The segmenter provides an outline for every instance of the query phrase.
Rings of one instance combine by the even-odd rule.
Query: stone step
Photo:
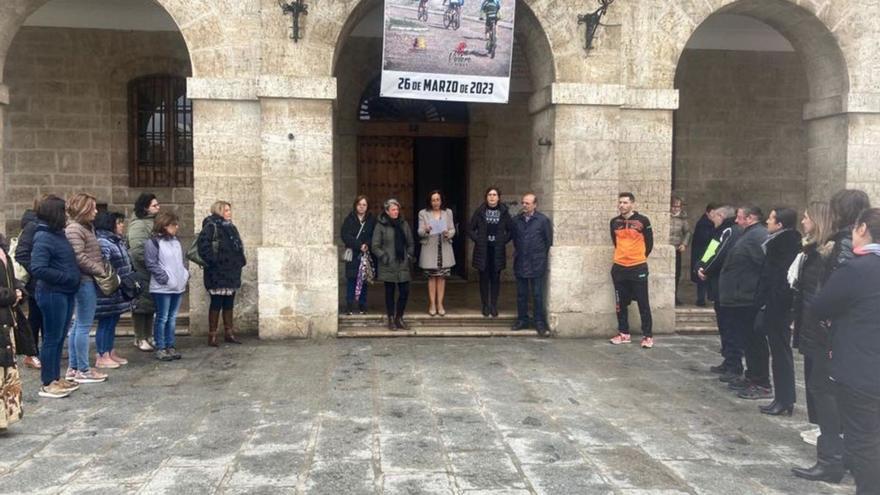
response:
[[[134,336],[133,319],[132,321],[131,313],[126,313],[121,316],[116,328],[116,336],[120,336],[124,337],[129,336]],[[189,312],[178,313],[177,322],[175,335],[187,336],[190,335],[189,329],[190,319]],[[90,334],[94,337],[96,330],[96,325],[93,325]]]
[[[425,313],[413,313],[405,315],[405,320],[410,327],[417,328],[432,328],[436,327],[457,328],[461,327],[490,328],[494,331],[500,328],[509,328],[516,320],[516,314],[511,312],[500,313],[498,318],[485,318],[478,312],[457,312],[449,313],[445,317],[436,316],[432,317]],[[378,314],[370,314],[368,315],[340,315],[339,322],[339,330],[353,328],[357,329],[364,328],[385,328],[385,317]]]
[[[714,334],[718,332],[717,326],[711,325],[680,325],[676,324],[676,333],[681,334]]]
[[[494,328],[467,326],[450,327],[434,326],[417,328],[410,324],[410,330],[391,331],[383,327],[374,326],[358,328],[347,327],[347,328],[340,327],[337,336],[341,338],[388,338],[411,337],[480,337],[484,338],[491,337],[537,337],[537,332],[533,330],[513,331],[503,327]]]

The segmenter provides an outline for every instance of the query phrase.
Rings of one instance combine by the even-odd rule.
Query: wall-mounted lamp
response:
[[[302,0],[291,0],[289,3],[285,3],[284,0],[278,0],[278,3],[281,8],[284,15],[291,14],[292,18],[291,34],[290,38],[296,42],[303,37],[300,34],[300,15],[308,15],[308,5]]]
[[[592,44],[597,30],[601,23],[601,19],[607,12],[608,7],[615,1],[613,0],[598,0],[600,7],[595,11],[588,14],[578,15],[578,25],[582,24],[586,24],[585,39],[585,50],[589,51],[593,49]]]
[[[553,145],[552,141],[548,138],[539,138],[538,141],[538,145],[540,146],[544,146],[548,147]]]

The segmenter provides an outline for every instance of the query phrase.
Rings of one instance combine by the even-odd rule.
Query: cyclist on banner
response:
[[[451,26],[456,30],[459,29],[462,9],[464,6],[465,0],[443,0],[443,5],[449,5],[444,15],[444,24],[447,29]]]
[[[500,17],[501,4],[501,0],[483,0],[481,6],[481,18],[485,16],[485,38],[488,40],[496,25]]]
[[[418,19],[426,22],[428,20],[428,16],[427,5],[429,0],[419,0],[417,11],[418,15]]]

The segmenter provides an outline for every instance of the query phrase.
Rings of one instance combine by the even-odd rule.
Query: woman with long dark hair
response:
[[[880,208],[872,208],[862,212],[855,221],[852,232],[853,257],[834,272],[812,304],[812,310],[817,318],[832,320],[831,378],[835,383],[837,400],[843,429],[844,463],[852,472],[857,485],[857,495],[874,495],[880,493],[880,378],[880,282]]]
[[[510,226],[511,218],[507,206],[502,203],[500,190],[493,186],[487,189],[484,195],[484,201],[475,211],[469,223],[468,235],[474,244],[472,259],[472,265],[479,273],[482,313],[484,317],[498,317],[498,300],[500,289],[500,272],[506,268],[506,245],[510,238]]]

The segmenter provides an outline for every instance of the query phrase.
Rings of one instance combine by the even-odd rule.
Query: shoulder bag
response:
[[[119,289],[120,283],[120,278],[117,274],[116,271],[109,262],[105,260],[103,263],[105,268],[105,276],[94,276],[95,283],[99,288],[104,296],[111,296]]]
[[[343,261],[348,262],[352,262],[354,255],[353,249],[347,247],[343,254]],[[366,221],[362,222],[358,233],[356,236],[356,240],[358,239],[362,232],[364,228]]]

